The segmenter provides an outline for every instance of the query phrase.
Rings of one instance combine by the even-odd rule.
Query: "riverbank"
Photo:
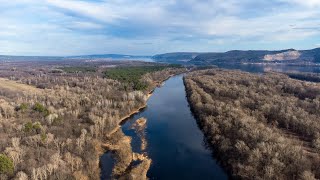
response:
[[[131,142],[131,138],[123,134],[121,130],[121,124],[131,117],[140,112],[147,107],[147,102],[152,95],[154,91],[157,87],[161,87],[164,83],[166,81],[172,77],[181,73],[169,74],[165,79],[155,82],[154,83],[151,89],[146,95],[146,99],[144,104],[133,110],[128,114],[118,120],[118,125],[112,130],[106,134],[105,143],[101,143],[101,147],[106,151],[112,153],[116,161],[117,162],[113,168],[112,173],[113,178],[122,179],[126,179],[129,177],[132,179],[147,179],[146,175],[150,167],[152,160],[145,154],[141,154],[132,152]]]
[[[101,144],[102,148],[112,153],[115,159],[116,163],[112,170],[112,178],[117,179],[137,179],[142,180],[147,178],[146,174],[150,167],[152,160],[147,156],[143,154],[135,153],[132,151],[131,142],[131,138],[123,134],[121,130],[121,123],[123,122],[132,116],[138,113],[143,109],[146,108],[148,99],[152,96],[152,93],[157,86],[153,90],[148,93],[145,104],[136,109],[132,111],[127,115],[121,118],[120,119],[117,127],[106,135],[107,141],[111,143],[105,143]],[[134,161],[136,165],[131,165]]]
[[[152,162],[150,158],[146,154],[133,152],[131,145],[132,139],[131,137],[127,136],[123,133],[121,129],[117,130],[113,136],[108,139],[109,143],[103,144],[104,148],[111,152],[116,162],[112,170],[112,179],[139,179],[139,180],[143,179],[147,179],[146,175]]]
[[[106,136],[109,137],[113,134],[118,130],[121,128],[121,124],[126,120],[132,116],[138,113],[142,110],[147,107],[147,102],[149,99],[153,94],[154,90],[158,87],[162,86],[164,83],[166,81],[172,77],[176,75],[177,75],[181,74],[179,73],[175,74],[172,74],[170,75],[166,78],[161,81],[155,82],[153,86],[152,90],[150,90],[146,96],[146,100],[144,104],[141,106],[133,110],[128,114],[118,120],[118,126],[108,133]]]
[[[128,114],[118,120],[118,124],[117,127],[112,130],[108,133],[107,132],[106,137],[109,137],[121,128],[121,123],[122,123],[129,118],[134,115],[138,113],[142,110],[147,107],[147,102],[152,95],[154,90],[153,90],[149,92],[146,97],[146,102],[141,106],[133,110]]]
[[[209,70],[195,72],[185,77],[184,81],[187,93],[187,97],[191,108],[194,111],[200,125],[210,145],[228,173],[234,178],[247,179],[289,179],[293,177],[297,179],[318,179],[320,176],[318,155],[316,147],[312,143],[316,141],[317,136],[307,136],[313,133],[317,135],[319,126],[316,122],[319,115],[320,114],[308,107],[316,107],[317,99],[310,94],[306,93],[310,88],[316,93],[320,92],[320,85],[307,83],[291,79],[283,75],[274,73],[269,73],[262,76],[239,71],[223,70]],[[302,97],[306,96],[313,101],[302,99]],[[303,104],[311,103],[307,107]],[[290,88],[281,86],[286,86],[289,84]]]

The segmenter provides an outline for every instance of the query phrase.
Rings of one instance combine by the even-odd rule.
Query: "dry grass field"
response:
[[[0,89],[4,89],[17,92],[22,92],[35,93],[39,94],[42,93],[42,90],[33,86],[24,84],[14,81],[3,78],[0,78]]]

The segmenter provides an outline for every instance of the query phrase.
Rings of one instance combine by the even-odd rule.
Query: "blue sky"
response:
[[[249,49],[285,49],[289,48],[308,49],[320,47],[320,0],[86,0],[0,0],[0,54],[17,55],[70,55],[116,53],[139,55],[151,55],[159,53],[183,51],[195,51],[199,52],[226,51],[236,49],[244,50]]]

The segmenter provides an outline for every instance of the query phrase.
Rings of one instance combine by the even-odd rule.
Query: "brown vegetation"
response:
[[[41,93],[41,90],[37,88],[32,86],[19,83],[17,83],[17,82],[2,78],[0,78],[0,82],[1,86],[2,89],[6,89],[10,91],[20,92],[37,93]]]
[[[320,178],[320,84],[307,82],[291,79],[286,75],[274,73],[270,73],[262,75],[246,73],[239,71],[213,70],[205,70],[191,73],[184,79],[187,91],[188,98],[192,107],[209,142],[216,151],[217,156],[234,177],[242,179],[311,179]]]
[[[107,139],[108,143],[104,144],[103,143],[103,147],[111,151],[116,161],[114,166],[112,170],[112,179],[147,179],[146,175],[149,168],[151,164],[151,159],[145,154],[133,153],[131,145],[131,138],[124,135],[121,129],[119,129],[115,132]]]
[[[151,164],[151,160],[147,158],[143,160],[142,161],[142,162],[137,165],[133,167],[132,167],[130,171],[119,178],[121,180],[146,180],[148,179],[146,175],[148,170],[149,170]]]
[[[101,147],[102,142],[107,143],[111,139],[105,136],[115,130],[122,119],[137,109],[145,105],[150,91],[160,82],[172,74],[184,71],[183,69],[177,69],[173,68],[147,74],[142,77],[142,81],[148,83],[147,89],[143,91],[136,91],[124,86],[121,82],[103,77],[106,64],[99,63],[95,72],[84,72],[78,71],[74,72],[52,71],[62,65],[55,63],[42,63],[36,64],[28,62],[24,63],[10,64],[0,67],[0,115],[0,152],[12,160],[14,168],[13,173],[1,173],[0,179],[76,179],[100,179],[99,158],[103,151]],[[119,167],[119,172],[122,172],[122,167]]]

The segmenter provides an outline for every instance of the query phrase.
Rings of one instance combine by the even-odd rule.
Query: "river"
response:
[[[132,137],[132,147],[134,152],[145,152],[152,160],[152,164],[147,175],[151,179],[199,179],[203,180],[208,179],[217,179],[221,180],[228,179],[227,175],[212,155],[212,151],[206,146],[206,142],[203,134],[199,128],[196,120],[193,116],[188,104],[186,97],[185,88],[183,82],[183,75],[177,75],[166,81],[162,87],[156,88],[153,94],[147,102],[147,106],[144,110],[128,119],[122,126],[122,131],[128,136]],[[141,117],[147,118],[147,125],[142,134],[137,132],[132,128],[132,124]],[[141,150],[141,138],[145,138],[147,144],[145,150]],[[107,168],[103,167],[106,163],[102,162],[102,172]],[[110,158],[102,158],[103,162]]]

